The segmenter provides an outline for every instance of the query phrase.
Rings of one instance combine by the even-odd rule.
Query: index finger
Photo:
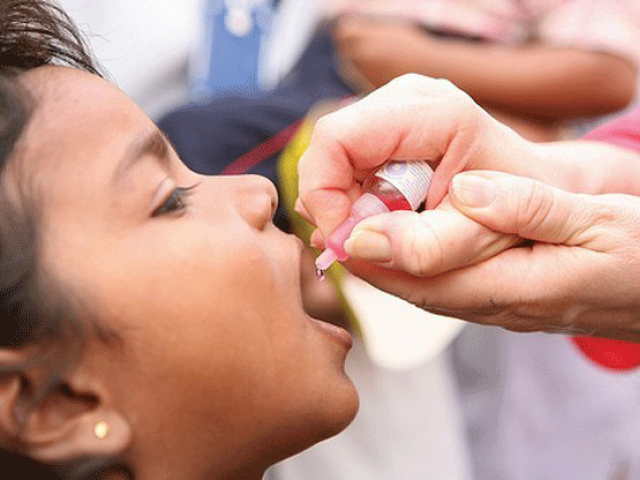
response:
[[[483,262],[443,273],[434,277],[418,278],[401,271],[386,270],[378,266],[350,259],[345,264],[350,271],[380,289],[404,299],[425,310],[479,323],[497,325],[514,330],[546,330],[549,326],[544,319],[555,319],[558,323],[566,322],[565,327],[572,327],[571,316],[562,317],[582,301],[581,297],[591,299],[591,304],[602,305],[600,312],[612,308],[604,298],[594,303],[593,278],[610,270],[610,259],[599,253],[576,247],[540,244],[533,247],[518,247],[507,250]]]

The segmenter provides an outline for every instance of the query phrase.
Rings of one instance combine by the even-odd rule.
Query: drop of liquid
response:
[[[324,281],[325,277],[325,271],[321,269],[317,268],[319,269],[316,269],[316,276],[319,281]]]

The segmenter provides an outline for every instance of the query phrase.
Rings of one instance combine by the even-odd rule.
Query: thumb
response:
[[[452,204],[463,214],[495,231],[510,234],[516,234],[522,238],[556,244],[576,245],[580,243],[583,233],[595,224],[588,207],[590,201],[589,196],[571,193],[528,178],[492,171],[476,171],[457,174],[452,180],[450,187],[450,196]]]
[[[345,244],[345,250],[354,258],[377,263],[385,268],[403,271],[417,277],[433,276],[450,270],[477,263],[493,256],[514,245],[519,237],[495,232],[467,217],[450,206],[443,204],[436,210],[425,211],[420,213],[405,211],[397,211],[368,218],[358,224]]]

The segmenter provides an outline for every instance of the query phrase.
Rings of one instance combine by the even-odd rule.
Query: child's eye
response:
[[[188,205],[187,199],[191,192],[196,185],[189,187],[179,187],[175,188],[168,198],[164,201],[162,205],[153,212],[152,216],[157,216],[170,213],[179,213],[185,210]]]

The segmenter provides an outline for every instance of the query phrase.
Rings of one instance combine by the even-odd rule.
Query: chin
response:
[[[319,411],[308,412],[306,419],[299,419],[288,429],[289,433],[296,432],[283,447],[281,454],[278,458],[273,459],[272,464],[302,452],[318,443],[341,433],[354,419],[359,407],[359,398],[355,388],[346,375],[343,384],[332,390],[332,394],[327,403],[323,403]]]
[[[321,413],[319,415],[322,421],[317,426],[312,444],[325,440],[338,434],[348,427],[355,417],[359,408],[359,399],[358,394],[351,380],[345,375],[345,380],[343,385],[336,387],[332,390],[333,395],[330,403],[325,403]]]

